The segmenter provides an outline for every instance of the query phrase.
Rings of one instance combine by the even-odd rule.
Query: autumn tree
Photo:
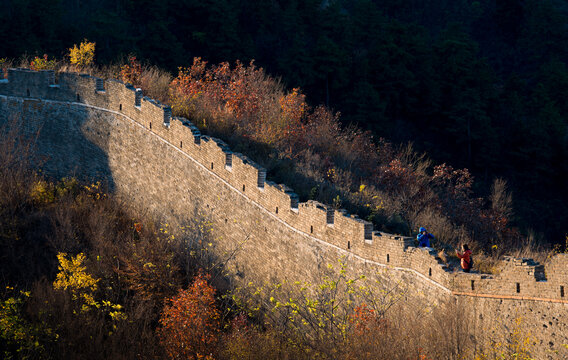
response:
[[[71,64],[81,67],[87,66],[92,64],[94,60],[95,47],[96,43],[94,42],[90,42],[86,39],[80,43],[79,48],[76,44],[71,48],[69,50],[69,56]]]
[[[180,290],[177,296],[168,299],[159,321],[160,326],[157,330],[157,334],[169,357],[173,359],[213,359],[213,348],[218,340],[220,321],[220,313],[215,303],[215,289],[208,283],[209,275],[201,273],[195,277],[193,282],[187,290]]]
[[[59,290],[70,291],[72,300],[80,304],[81,312],[88,312],[93,309],[107,313],[114,320],[122,320],[126,318],[122,310],[122,306],[118,304],[114,304],[107,300],[101,300],[97,299],[98,284],[100,279],[95,278],[86,271],[86,257],[82,252],[74,257],[72,256],[68,257],[66,253],[59,253],[57,256],[59,263],[59,271],[53,284],[54,289]]]
[[[141,82],[142,71],[142,67],[141,63],[137,60],[136,56],[132,55],[128,57],[128,63],[121,66],[120,76],[123,82],[131,84],[135,86],[140,86]]]

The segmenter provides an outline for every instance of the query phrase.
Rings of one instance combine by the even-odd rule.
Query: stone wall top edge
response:
[[[8,68],[8,72],[18,72],[35,73],[39,73],[39,71],[35,71],[27,68]]]
[[[301,207],[312,207],[317,208],[321,210],[327,211],[328,208],[329,207],[320,202],[315,200],[308,200],[305,202],[303,202],[298,205]]]
[[[8,80],[12,82],[16,82],[21,79],[22,80],[28,80],[31,78],[36,78],[41,81],[54,72],[50,70],[33,71],[33,70],[22,68],[8,68]],[[45,85],[48,86],[47,82]]]
[[[214,137],[211,137],[209,138],[212,144],[214,144],[224,152],[228,152],[232,153],[232,152],[227,144],[222,140],[218,138]]]
[[[233,153],[234,156],[242,161],[242,163],[250,166],[258,170],[259,171],[266,171],[266,169],[257,163],[247,156],[241,153]]]

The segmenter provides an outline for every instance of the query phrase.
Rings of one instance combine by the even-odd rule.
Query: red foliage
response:
[[[471,197],[472,192],[473,178],[467,169],[459,169],[455,170],[449,165],[443,164],[434,167],[434,174],[432,178],[433,182],[437,189],[444,209],[448,215],[457,220],[459,224],[468,224],[473,220],[482,221],[482,199]]]
[[[238,62],[233,70],[227,62],[207,68],[207,62],[195,57],[193,65],[189,68],[180,68],[178,77],[173,80],[170,86],[170,95],[174,105],[183,102],[191,102],[201,98],[213,102],[215,106],[209,110],[213,111],[217,110],[232,114],[234,118],[239,119],[246,117],[250,119],[254,116],[258,116],[267,99],[266,92],[272,88],[271,80],[266,77],[262,68],[257,68],[252,60],[248,67]]]
[[[381,185],[386,188],[390,192],[400,192],[400,190],[412,183],[416,176],[413,172],[411,168],[405,165],[398,159],[394,159],[387,165],[381,166]]]
[[[434,180],[444,185],[447,190],[455,197],[468,197],[471,193],[471,188],[473,184],[473,178],[467,169],[459,169],[455,170],[450,166],[445,164],[439,165],[434,167],[434,171],[433,180]]]
[[[134,86],[140,86],[141,84],[142,67],[140,63],[135,56],[129,56],[129,64],[122,65],[120,73],[122,81],[126,83],[132,84]]]
[[[432,196],[429,187],[430,177],[425,174],[419,174],[411,164],[406,163],[399,158],[397,153],[394,159],[390,160],[388,165],[380,165],[378,173],[378,184],[380,188],[390,194],[395,196],[404,203],[404,207],[409,211],[419,211],[427,207],[432,206],[436,207],[436,204],[431,203]]]
[[[34,71],[47,70],[54,70],[56,66],[56,61],[55,59],[51,60],[48,59],[48,55],[44,54],[42,58],[36,56],[31,62],[30,65],[30,69]]]
[[[368,334],[370,330],[382,330],[387,325],[378,319],[377,315],[376,310],[369,308],[365,303],[354,308],[352,313],[349,318],[349,322],[351,323],[352,327],[353,334],[356,336],[362,336]]]
[[[195,277],[191,286],[186,290],[180,290],[178,295],[168,300],[169,304],[165,306],[159,321],[161,326],[157,330],[160,342],[164,347],[169,357],[173,359],[213,359],[211,352],[218,339],[220,314],[215,303],[215,289],[208,283],[209,275],[200,274]]]

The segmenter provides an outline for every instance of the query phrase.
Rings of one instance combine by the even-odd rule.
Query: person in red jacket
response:
[[[470,271],[472,267],[472,252],[469,248],[467,244],[463,244],[462,247],[462,252],[459,252],[456,248],[456,253],[459,259],[460,257],[461,261],[461,266],[465,273],[466,272],[470,272]]]

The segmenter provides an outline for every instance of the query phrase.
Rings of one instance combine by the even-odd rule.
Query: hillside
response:
[[[255,353],[256,357],[272,350],[286,357],[361,357],[364,353],[387,358],[407,358],[408,354],[448,358],[485,351],[496,356],[563,351],[566,273],[564,255],[557,255],[543,267],[527,259],[506,259],[494,274],[457,273],[432,251],[416,248],[411,239],[372,230],[371,224],[332,207],[314,202],[300,203],[288,187],[265,180],[265,171],[245,156],[233,152],[220,140],[201,135],[186,119],[171,117],[170,108],[142,95],[131,86],[78,74],[10,69],[8,79],[0,84],[3,123],[15,115],[13,126],[36,138],[37,150],[45,160],[43,167],[49,174],[66,174],[71,168],[83,177],[102,176],[133,213],[144,212],[173,221],[156,227],[148,220],[105,214],[97,220],[98,203],[112,205],[98,184],[77,188],[76,180],[50,184],[28,172],[21,159],[27,153],[13,133],[4,137],[6,173],[3,186],[7,223],[2,226],[6,271],[15,266],[13,254],[27,240],[55,253],[60,266],[54,282],[35,283],[34,296],[71,297],[74,318],[100,324],[65,333],[73,323],[73,315],[62,323],[52,320],[52,328],[37,327],[21,316],[46,316],[62,305],[57,300],[40,301],[39,315],[22,307],[35,304],[28,293],[19,294],[9,284],[3,308],[7,317],[2,336],[9,346],[41,355],[46,347],[56,352],[88,354],[90,358],[115,354],[113,343],[133,332],[144,331],[148,351],[195,355],[206,351],[222,358],[234,356],[237,344],[247,340],[227,330],[216,336],[219,313],[203,276],[199,276],[185,289],[196,264],[213,273],[234,291],[227,306],[245,314],[233,318],[241,327],[254,326],[256,336],[273,343],[281,337],[273,337],[272,328],[294,341],[290,344],[252,342],[264,351]],[[185,306],[192,315],[195,302],[206,304],[199,313],[212,318],[204,324],[207,337],[184,350],[173,339],[188,335],[178,321],[195,321],[178,313]],[[120,322],[132,315],[129,299],[143,301],[133,309],[142,309],[181,285],[183,289],[162,308],[153,306],[148,316],[160,315],[160,327],[129,321],[131,329]],[[97,339],[109,353],[97,353],[97,347],[79,347],[82,337],[104,333],[110,325],[118,334]],[[36,236],[29,220],[53,217],[53,235]],[[437,335],[466,313],[468,327],[457,326],[449,338]],[[356,336],[361,327],[383,335],[361,342]],[[413,331],[420,340],[392,348],[401,338]],[[113,239],[114,227],[124,227],[123,238]],[[534,338],[529,331],[543,323],[547,326]],[[386,326],[390,323],[412,324],[412,328]],[[53,343],[48,338],[63,335],[64,341]],[[96,284],[104,278],[108,285],[101,289]],[[465,345],[460,334],[467,334],[470,345]],[[11,282],[27,274],[16,272]],[[73,212],[88,213],[85,220]],[[67,245],[71,254],[60,253]],[[408,321],[418,316],[425,322]],[[554,312],[554,323],[546,318]],[[157,347],[154,328],[161,347]],[[58,208],[61,199],[68,201]]]
[[[279,82],[251,63],[247,65],[238,63],[232,68],[227,62],[212,66],[197,57],[191,67],[181,69],[177,77],[172,80],[169,74],[153,67],[144,67],[132,56],[127,64],[108,68],[89,65],[81,70],[105,76],[117,76],[157,98],[170,104],[174,115],[181,115],[193,121],[203,133],[222,138],[236,151],[245,153],[265,168],[269,179],[292,187],[301,201],[316,200],[337,208],[342,207],[373,223],[375,229],[414,236],[419,226],[427,226],[436,236],[435,248],[451,252],[462,242],[468,242],[481,259],[485,256],[495,259],[504,254],[523,254],[544,259],[548,250],[530,241],[526,241],[520,232],[510,224],[512,217],[511,197],[505,181],[496,178],[490,195],[486,199],[476,197],[473,191],[475,182],[468,169],[455,169],[445,164],[436,165],[423,154],[419,154],[410,147],[398,147],[381,138],[375,143],[371,134],[353,126],[341,127],[340,115],[323,106],[310,107],[304,94],[298,88],[287,91]],[[68,68],[77,66],[37,57],[29,65],[35,68]]]
[[[346,1],[261,2],[254,6],[243,2],[215,1],[205,3],[194,1],[135,2],[131,1],[62,1],[8,0],[0,17],[0,56],[13,58],[25,53],[60,57],[70,43],[79,43],[84,37],[98,42],[97,58],[100,63],[109,63],[133,53],[171,71],[197,57],[216,63],[239,60],[246,64],[252,59],[274,76],[281,76],[287,88],[300,87],[312,106],[322,103],[340,113],[343,125],[354,123],[395,144],[412,141],[417,151],[425,151],[439,164],[446,163],[455,168],[467,168],[477,181],[473,189],[478,196],[486,196],[495,178],[505,178],[513,192],[514,214],[511,220],[526,234],[531,228],[545,235],[543,240],[563,243],[568,213],[565,180],[567,174],[566,111],[564,104],[567,82],[566,6],[562,1],[510,0],[464,2]]]

